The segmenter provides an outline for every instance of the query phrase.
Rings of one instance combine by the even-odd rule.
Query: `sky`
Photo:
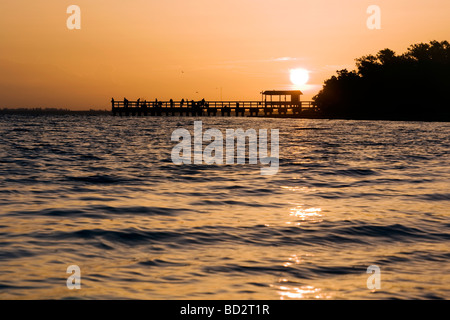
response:
[[[111,97],[116,99],[177,100],[185,99],[228,100],[260,100],[260,91],[296,89],[289,77],[291,69],[302,68],[309,71],[310,78],[308,84],[300,89],[305,93],[301,100],[310,100],[321,88],[324,81],[341,68],[354,69],[356,58],[388,48],[402,54],[411,44],[436,40],[450,40],[450,0],[445,0],[173,0],[0,0],[0,108],[29,107],[49,107],[77,109],[109,109]],[[78,5],[81,11],[81,30],[68,30],[66,22],[70,15],[66,11],[70,5]],[[378,5],[381,10],[381,30],[372,30],[367,27],[369,5]]]

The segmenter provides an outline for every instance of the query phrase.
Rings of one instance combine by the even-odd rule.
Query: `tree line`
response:
[[[356,70],[349,71],[345,69],[337,71],[337,74],[326,80],[322,89],[313,99],[324,117],[335,118],[377,119],[412,120],[439,120],[450,121],[450,103],[449,99],[450,87],[450,45],[448,41],[433,41],[411,45],[405,53],[397,54],[389,49],[380,50],[376,55],[369,55],[356,59]]]

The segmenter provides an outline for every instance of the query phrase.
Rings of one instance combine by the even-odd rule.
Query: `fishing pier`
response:
[[[303,94],[300,90],[278,91],[272,91],[265,91],[261,93],[263,98],[261,101],[207,101],[203,100],[199,101],[187,101],[183,100],[179,101],[144,101],[129,101],[125,99],[121,101],[111,100],[112,106],[112,114],[122,116],[219,116],[254,116],[295,115],[299,115],[303,113],[313,113],[318,111],[312,101],[301,101],[299,96]]]

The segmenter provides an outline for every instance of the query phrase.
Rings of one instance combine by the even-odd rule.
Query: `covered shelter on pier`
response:
[[[277,106],[296,107],[301,106],[300,96],[304,94],[299,90],[271,90],[262,92],[263,100],[266,106]]]

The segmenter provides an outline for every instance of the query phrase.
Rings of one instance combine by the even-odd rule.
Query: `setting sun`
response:
[[[301,68],[297,68],[299,69],[291,69],[290,72],[290,79],[293,84],[300,87],[301,86],[303,86],[307,84],[309,80],[309,71]]]

